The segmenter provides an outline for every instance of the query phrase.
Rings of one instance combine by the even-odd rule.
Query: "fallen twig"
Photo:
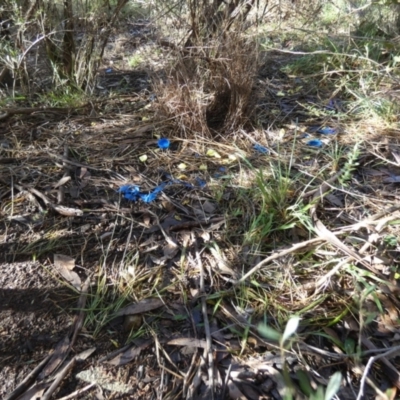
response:
[[[96,386],[96,383],[90,383],[90,384],[82,388],[75,391],[68,395],[58,399],[59,400],[67,400],[71,399],[76,398],[81,394],[85,392],[95,386]]]
[[[58,373],[56,378],[44,395],[42,396],[41,400],[49,400],[54,392],[58,387],[60,383],[66,376],[68,372],[72,369],[76,362],[76,356],[75,356],[68,362],[62,370]]]
[[[78,335],[83,325],[85,313],[85,306],[87,298],[89,286],[90,286],[90,276],[88,276],[85,282],[82,287],[80,297],[78,301],[77,308],[79,311],[79,313],[75,318],[73,325],[72,324],[73,329],[73,333],[72,338],[70,343],[70,347],[73,347],[76,341]]]
[[[374,363],[379,360],[385,365],[394,379],[392,379],[393,384],[400,390],[400,375],[396,368],[387,360],[387,357],[392,356],[400,353],[400,346],[395,346],[384,353],[371,357],[368,362],[363,373],[360,383],[360,387],[358,395],[356,400],[361,400],[363,397],[365,383],[367,379],[369,371]],[[363,337],[362,340],[363,344],[370,348],[370,349],[375,347],[369,339]]]
[[[21,395],[29,388],[40,373],[49,360],[51,356],[51,354],[50,354],[38,364],[23,380],[14,390],[14,391],[4,398],[4,400],[13,400],[20,396]]]
[[[71,112],[71,108],[56,108],[52,107],[46,108],[48,107],[35,107],[31,108],[5,108],[2,110],[3,114],[0,114],[0,120],[6,119],[14,115],[29,115],[35,113],[49,113],[60,114],[64,113],[67,114]]]
[[[205,354],[207,354],[208,364],[208,390],[212,400],[214,399],[214,369],[212,349],[212,343],[210,327],[208,318],[206,297],[202,296],[201,300],[202,304],[202,310],[206,340],[207,345],[205,350]],[[204,278],[204,269],[200,255],[198,250],[196,247],[196,260],[200,270],[200,292],[205,295]]]

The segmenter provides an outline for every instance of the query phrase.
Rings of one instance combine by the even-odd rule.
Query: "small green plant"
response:
[[[346,148],[337,141],[336,141],[327,149],[326,154],[331,160],[331,166],[330,168],[333,173],[337,172],[340,168],[340,162],[343,158],[345,155]]]
[[[336,372],[331,376],[326,388],[320,385],[314,390],[311,386],[308,374],[301,370],[296,373],[301,391],[311,400],[331,400],[336,394],[340,388],[342,377],[341,372]],[[286,350],[291,344],[293,337],[297,330],[300,322],[300,317],[296,315],[289,318],[283,333],[281,333],[266,324],[260,324],[258,328],[261,335],[270,340],[278,342],[282,359],[285,360]],[[282,377],[285,384],[285,391],[284,400],[291,400],[296,397],[296,387],[291,377],[290,376],[287,363],[284,363],[282,374]]]
[[[65,87],[50,91],[44,94],[39,96],[38,104],[45,104],[51,107],[76,107],[80,105],[83,105],[87,97],[84,92],[76,88],[74,89],[67,86]]]
[[[359,165],[357,161],[359,159],[360,155],[360,151],[359,147],[360,143],[356,143],[353,148],[348,155],[348,159],[343,168],[343,172],[339,178],[339,182],[343,185],[352,178],[352,174],[353,172],[358,166]]]
[[[129,298],[128,293],[124,293],[120,294],[118,290],[113,285],[109,285],[106,273],[102,272],[98,276],[97,284],[91,294],[89,294],[86,306],[86,317],[84,325],[91,331],[94,337],[98,336],[103,328],[115,317],[115,313],[126,303]]]
[[[290,177],[289,166],[288,168],[272,164],[268,175],[263,169],[259,169],[256,173],[255,182],[257,186],[251,190],[253,202],[255,206],[255,211],[250,221],[249,228],[245,238],[245,242],[257,243],[261,242],[270,234],[275,231],[282,231],[287,230],[299,225],[310,227],[308,222],[307,207],[303,206],[301,199],[295,199],[295,193],[294,178]]]
[[[398,244],[398,237],[396,235],[390,234],[391,235],[386,235],[384,238],[384,242],[387,246],[392,247],[396,247]]]
[[[353,95],[355,99],[352,106],[353,113],[377,118],[381,121],[385,123],[392,123],[396,121],[398,117],[400,110],[399,106],[396,102],[389,99],[378,97],[371,97],[368,95],[357,90],[347,87],[347,90]]]
[[[143,59],[141,55],[137,54],[134,55],[128,59],[128,63],[129,67],[134,68],[135,68],[142,64],[144,60]]]

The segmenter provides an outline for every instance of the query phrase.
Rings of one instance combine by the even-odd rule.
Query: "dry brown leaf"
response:
[[[399,332],[400,327],[399,320],[399,314],[396,307],[391,300],[384,295],[379,295],[379,300],[381,301],[383,309],[385,310],[385,314],[380,314],[376,319],[378,323],[377,328],[379,332],[384,333],[395,332]]]
[[[160,307],[164,304],[162,300],[158,298],[148,298],[150,299],[145,299],[136,304],[132,304],[119,310],[116,315],[117,316],[128,315],[139,314],[151,311]]]
[[[213,269],[218,270],[223,274],[230,275],[235,278],[238,278],[238,274],[232,269],[230,267],[226,261],[224,255],[218,252],[215,248],[211,247],[210,251],[213,257],[209,257],[209,262],[210,264]]]
[[[333,205],[339,207],[343,207],[344,205],[342,200],[337,196],[332,194],[329,194],[325,196],[326,200],[327,200]]]
[[[70,341],[68,336],[66,336],[58,342],[56,346],[53,354],[52,354],[50,359],[39,375],[38,380],[42,380],[50,375],[62,362],[68,354],[69,350]]]
[[[82,179],[87,178],[85,177],[90,176],[90,173],[86,167],[81,167],[79,173],[79,178]]]
[[[61,178],[54,186],[54,188],[57,188],[64,185],[66,183],[71,180],[71,177],[69,176],[65,176]]]
[[[80,332],[83,325],[86,313],[85,308],[88,292],[90,285],[90,281],[91,277],[89,275],[81,287],[81,293],[77,303],[77,310],[79,310],[78,314],[75,316],[73,326],[73,332],[71,340],[71,347],[74,346],[76,340]]]
[[[53,209],[61,215],[69,217],[80,216],[84,215],[83,214],[83,211],[79,209],[72,208],[56,205],[55,206],[54,204]]]
[[[216,207],[215,204],[207,200],[203,203],[203,209],[206,213],[211,214],[215,211]]]
[[[75,356],[77,361],[83,361],[87,359],[89,357],[96,351],[96,347],[93,347],[83,351]]]
[[[42,382],[36,384],[17,399],[20,400],[33,400],[40,399],[42,396],[44,392],[51,384],[51,382]]]
[[[72,285],[80,291],[81,285],[81,280],[79,276],[73,269],[75,266],[75,261],[73,258],[60,254],[54,254],[54,266],[57,271]]]
[[[161,226],[165,231],[168,231],[171,227],[182,224],[182,221],[176,219],[172,217],[167,217],[161,224]],[[151,233],[159,230],[160,228],[160,226],[157,224],[154,225],[144,231],[146,234]]]
[[[125,332],[129,332],[133,330],[137,331],[138,330],[139,330],[142,324],[142,316],[139,314],[136,314],[132,315],[126,315],[124,319],[123,327],[123,331]]]
[[[170,227],[182,224],[183,220],[182,219],[178,219],[174,217],[167,217],[161,224],[161,225],[164,230],[168,231]]]
[[[165,245],[163,249],[164,257],[167,260],[169,260],[176,256],[176,255],[179,251],[179,246],[171,241]]]
[[[131,347],[123,353],[119,354],[115,357],[109,361],[107,361],[107,364],[118,366],[124,365],[132,361],[135,357],[139,356],[142,350],[151,345],[153,341],[152,340],[148,340],[136,347]]]
[[[393,151],[392,150],[392,154],[398,165],[400,166],[400,155],[397,153]]]
[[[85,167],[81,167],[79,177],[81,180],[79,187],[81,189],[87,186],[91,177],[91,174],[89,170]]]
[[[243,394],[231,379],[228,383],[228,387],[229,393],[230,398],[234,400],[247,400],[245,396]]]
[[[365,175],[374,176],[387,176],[389,173],[390,172],[386,169],[375,170],[375,169],[364,168],[363,171],[363,172]]]
[[[155,129],[155,125],[151,124],[147,124],[136,128],[131,128],[127,129],[124,133],[133,132],[128,136],[127,137],[129,140],[131,138],[136,140],[137,142],[137,137],[142,134],[145,133],[153,131]]]
[[[144,214],[143,217],[143,222],[146,227],[149,227],[150,225],[151,219],[149,214]]]
[[[69,188],[69,192],[70,196],[74,199],[78,199],[80,194],[80,192],[79,187],[75,185],[71,185]]]
[[[243,393],[243,397],[239,397],[239,399],[244,398],[242,399],[251,400],[258,400],[262,397],[258,390],[256,386],[256,385],[251,382],[244,381],[240,380],[229,381],[232,383],[238,388],[241,393]],[[230,396],[231,394],[232,393],[230,389]]]
[[[201,348],[206,348],[208,343],[204,340],[202,340],[194,338],[177,338],[169,341],[166,343],[169,345],[183,346]]]
[[[195,215],[198,219],[205,220],[207,216],[206,215],[205,211],[203,209],[199,208],[197,208],[193,207],[193,211]]]

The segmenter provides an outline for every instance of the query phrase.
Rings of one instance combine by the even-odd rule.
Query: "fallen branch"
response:
[[[73,110],[69,108],[42,107],[33,107],[31,108],[7,108],[0,110],[0,120],[6,119],[14,115],[28,115],[36,113],[45,113],[64,114],[68,114]]]

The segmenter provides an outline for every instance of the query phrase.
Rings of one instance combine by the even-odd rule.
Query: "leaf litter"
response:
[[[292,139],[298,126],[277,132],[270,131],[268,139],[253,131],[254,141],[248,143],[239,134],[236,141],[246,157],[228,158],[236,150],[228,143],[190,143],[195,149],[178,147],[175,155],[170,151],[154,152],[153,133],[157,124],[141,124],[131,97],[121,101],[126,114],[116,112],[122,104],[106,104],[116,110],[111,119],[97,118],[95,127],[86,122],[86,114],[76,115],[68,120],[68,129],[74,133],[73,138],[53,136],[53,131],[59,130],[59,121],[51,121],[39,142],[52,144],[52,151],[38,147],[27,161],[20,162],[30,143],[22,126],[14,128],[21,147],[13,150],[13,177],[8,169],[2,169],[2,198],[13,203],[12,212],[4,208],[7,218],[2,223],[14,247],[4,247],[5,261],[24,260],[33,255],[58,272],[66,282],[83,292],[80,276],[73,270],[79,255],[84,259],[82,269],[89,278],[88,304],[77,303],[73,330],[56,345],[53,358],[42,371],[54,381],[61,358],[71,362],[63,367],[70,379],[74,376],[110,391],[138,390],[139,396],[150,396],[154,382],[168,390],[179,386],[187,397],[216,388],[234,398],[282,398],[287,395],[281,373],[284,362],[280,356],[279,336],[282,331],[282,344],[295,340],[295,345],[284,351],[292,372],[305,371],[313,387],[320,384],[331,390],[335,383],[329,380],[338,364],[346,365],[353,378],[367,382],[367,359],[370,373],[377,362],[388,376],[383,385],[398,386],[398,360],[385,352],[388,347],[398,345],[397,247],[384,247],[382,239],[386,233],[397,235],[396,219],[400,219],[396,205],[398,171],[394,170],[385,178],[378,174],[365,180],[367,170],[377,171],[384,160],[393,168],[398,166],[397,153],[384,146],[369,154],[367,142],[359,159],[363,162],[350,172],[351,185],[341,185],[335,172],[345,164],[334,165],[320,139],[313,139],[316,152],[311,155],[298,150],[292,155]],[[257,248],[251,248],[244,264],[237,235],[243,233],[244,218],[231,216],[239,198],[249,210],[274,209],[270,204],[259,206],[248,186],[253,169],[264,169],[266,161],[293,165],[299,185],[287,198],[303,198],[312,219],[314,238],[303,237],[300,229],[271,229]],[[95,323],[102,325],[102,335],[112,332],[101,344],[108,352],[128,342],[130,347],[110,360],[109,366],[95,366],[77,373],[68,341],[75,337],[82,351],[98,339],[90,332]],[[90,323],[92,302],[104,276],[123,293],[123,301],[100,322]],[[140,314],[140,324],[133,333],[146,337],[144,343],[130,336],[124,326],[124,317]],[[361,362],[364,372],[360,373],[352,355],[344,352],[361,336]],[[274,322],[275,341],[260,335],[258,328],[266,318]],[[353,305],[354,297],[372,302],[371,315],[359,315],[360,304]],[[338,132],[325,120],[316,133],[332,137]],[[119,367],[129,364],[139,373],[119,379]],[[331,334],[313,335],[313,328],[333,322]],[[287,89],[276,91],[278,97],[287,96],[285,107],[294,112]],[[27,217],[41,212],[41,222],[36,225]],[[380,271],[370,261],[382,253],[388,257],[380,257]],[[374,196],[388,208],[377,207],[366,195]],[[363,334],[377,332],[380,339],[374,343]],[[119,282],[117,267],[130,272]],[[23,123],[40,124],[34,114]],[[316,326],[309,328],[308,316],[315,315]],[[315,274],[310,258],[319,264],[319,273]],[[239,173],[248,174],[241,181],[231,178]],[[229,169],[220,165],[222,159],[230,159]],[[183,163],[187,179],[171,178],[180,176]],[[295,313],[303,314],[302,320],[289,319]],[[267,225],[274,216],[271,212],[262,224]],[[269,183],[277,179],[269,175],[262,182]],[[358,283],[360,291],[353,289],[352,279]],[[277,282],[293,282],[292,286],[278,285]],[[255,148],[257,140],[268,145]],[[161,383],[161,371],[169,378]],[[331,168],[330,173],[324,176],[320,171]],[[179,347],[192,348],[186,354]],[[109,240],[106,248],[99,239]],[[251,307],[240,307],[241,303],[250,303]],[[280,319],[293,322],[288,327]],[[41,167],[39,180],[37,173],[37,164]],[[106,308],[111,297],[100,306]],[[46,258],[55,255],[53,264]],[[316,279],[307,280],[307,273]],[[247,162],[253,167],[246,171]]]

